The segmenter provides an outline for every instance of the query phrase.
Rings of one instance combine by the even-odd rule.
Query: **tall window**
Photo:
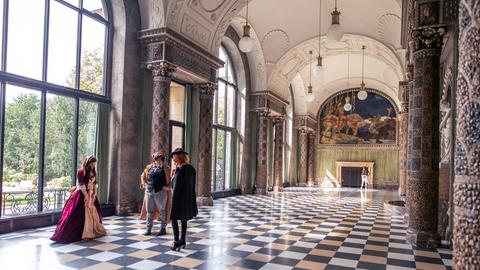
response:
[[[170,118],[170,152],[177,148],[185,148],[185,97],[186,95],[185,86],[178,84],[172,81],[170,87],[170,104],[169,108]]]
[[[220,49],[220,57],[225,63],[224,67],[218,70],[218,90],[215,94],[214,100],[213,135],[212,182],[213,191],[220,191],[232,188],[231,184],[233,183],[236,177],[235,172],[237,164],[237,152],[241,151],[237,142],[240,134],[237,130],[243,130],[244,122],[244,117],[237,118],[237,114],[243,115],[245,104],[245,92],[238,90],[235,75],[232,64],[225,48],[222,46]]]
[[[38,0],[32,1],[0,0],[0,27],[2,31],[0,54],[0,192],[0,216],[14,216],[61,209],[68,195],[68,190],[76,181],[76,171],[85,155],[95,155],[97,143],[99,103],[110,104],[107,80],[108,48],[110,25],[106,0]]]

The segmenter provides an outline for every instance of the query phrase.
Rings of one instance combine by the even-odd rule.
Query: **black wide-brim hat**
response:
[[[181,148],[176,148],[170,155],[170,157],[173,157],[173,155],[178,154],[184,154],[188,155],[188,152],[185,151]]]

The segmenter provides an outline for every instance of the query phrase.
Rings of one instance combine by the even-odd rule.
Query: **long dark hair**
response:
[[[88,183],[88,182],[91,177],[91,175],[96,176],[96,170],[95,168],[91,168],[90,165],[92,162],[96,162],[97,160],[95,156],[91,155],[84,159],[82,166],[83,171],[85,172],[84,179],[84,183]],[[95,181],[96,183],[96,178]]]

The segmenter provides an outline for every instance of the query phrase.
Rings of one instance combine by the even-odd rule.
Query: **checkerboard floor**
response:
[[[65,245],[56,244],[48,240],[55,227],[49,227],[0,235],[0,269],[183,269],[328,269],[393,269],[397,270],[418,269],[451,269],[451,251],[446,249],[431,251],[413,249],[405,240],[406,230],[401,217],[392,216],[383,210],[383,202],[395,198],[395,192],[372,190],[365,192],[348,189],[288,188],[285,192],[266,196],[239,196],[216,200],[213,207],[201,207],[199,216],[189,223],[189,232],[187,236],[187,248],[178,252],[170,251],[173,236],[169,225],[168,235],[161,237],[143,236],[144,222],[136,217],[111,217],[103,219],[109,236],[90,241],[83,241]]]

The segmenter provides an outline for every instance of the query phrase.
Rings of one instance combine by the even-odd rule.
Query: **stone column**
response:
[[[175,66],[167,62],[159,62],[157,63],[152,63],[147,65],[147,68],[152,71],[153,83],[152,112],[151,143],[150,149],[151,153],[158,152],[162,153],[167,157],[169,154],[169,109],[170,85],[173,72],[175,72],[176,68]]]
[[[438,232],[438,181],[439,173],[438,166],[440,154],[439,149],[439,97],[440,93],[439,83],[440,58],[444,28],[426,28],[412,31],[412,37],[415,43],[415,48],[413,56],[414,68],[414,87],[409,94],[409,108],[407,168],[408,179],[407,188],[407,203],[409,210],[409,219],[406,240],[414,246],[425,248],[433,248],[437,246],[440,240]]]
[[[267,153],[268,147],[267,149],[268,117],[268,113],[264,112],[260,112],[258,115],[258,123],[259,123],[258,127],[257,150],[257,164],[255,180],[256,184],[256,194],[266,194],[267,190]]]
[[[213,205],[212,190],[212,137],[213,115],[213,106],[214,94],[218,87],[218,85],[214,83],[206,83],[197,85],[197,87],[200,92],[200,108],[199,135],[197,181],[197,205],[206,205],[210,206]]]
[[[275,125],[274,152],[274,184],[273,188],[275,192],[282,191],[283,189],[283,149],[284,139],[283,141],[284,134],[283,130],[284,126],[284,117],[276,117],[274,121]]]
[[[457,108],[456,127],[455,158],[454,203],[453,252],[454,269],[480,269],[480,137],[480,60],[478,54],[480,50],[480,45],[478,38],[480,31],[480,17],[480,6],[477,0],[462,0],[459,5],[459,39],[458,43],[459,53],[456,99]]]
[[[304,129],[300,129],[299,146],[300,151],[299,164],[298,166],[299,170],[299,174],[298,185],[301,186],[306,186],[307,182],[307,167],[308,145],[308,138],[307,131]]]
[[[315,183],[315,155],[316,157],[315,148],[315,132],[309,132],[308,135],[308,159],[307,163],[308,167],[308,185],[314,185]]]
[[[407,134],[408,126],[408,87],[409,81],[401,81],[399,84],[399,94],[401,106],[399,113],[398,119],[399,123],[399,163],[399,194],[402,198],[406,196],[407,166],[407,144],[408,138]]]

